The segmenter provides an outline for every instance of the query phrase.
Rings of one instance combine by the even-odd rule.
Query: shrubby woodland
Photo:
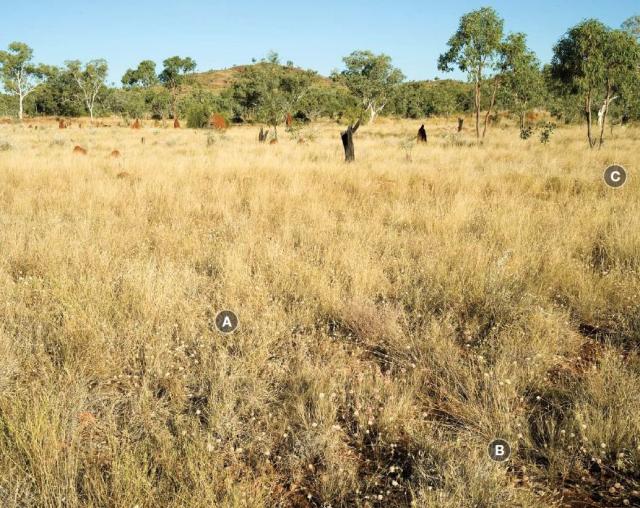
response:
[[[640,16],[631,17],[618,29],[611,28],[594,19],[586,20],[569,29],[556,44],[552,61],[543,65],[527,45],[527,36],[522,33],[505,33],[503,21],[493,9],[487,7],[462,15],[457,32],[452,35],[438,63],[440,71],[460,70],[468,75],[467,83],[454,80],[408,81],[387,55],[357,50],[343,58],[343,69],[326,78],[314,71],[300,69],[291,62],[282,63],[277,53],[272,52],[258,62],[222,71],[196,72],[197,64],[192,58],[175,56],[165,59],[159,69],[154,61],[145,60],[125,72],[119,86],[106,84],[109,63],[101,58],[89,62],[67,61],[64,67],[33,63],[33,50],[24,43],[14,42],[0,56],[4,94],[0,96],[0,114],[18,117],[41,115],[63,117],[120,115],[125,120],[136,118],[149,119],[187,118],[189,127],[207,127],[209,115],[216,113],[233,122],[261,122],[276,127],[290,115],[301,121],[312,121],[319,118],[364,118],[372,121],[378,114],[412,118],[474,113],[477,137],[484,137],[488,125],[501,112],[518,117],[521,129],[526,129],[528,111],[545,109],[561,122],[586,121],[590,146],[602,141],[606,120],[614,124],[640,119],[640,43]],[[601,132],[592,126],[597,121]]]

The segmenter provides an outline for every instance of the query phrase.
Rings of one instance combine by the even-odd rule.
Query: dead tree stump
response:
[[[358,130],[360,123],[360,119],[353,125],[349,125],[346,130],[341,133],[341,137],[345,153],[345,162],[350,162],[355,161],[355,156],[353,140],[353,134]]]
[[[427,143],[427,133],[423,124],[419,129],[418,131],[417,140],[419,143],[424,142],[422,143]]]
[[[259,141],[260,143],[264,143],[267,139],[269,131],[269,129],[268,128],[265,132],[262,126],[259,133]]]
[[[464,119],[462,118],[458,118],[458,127],[457,132],[461,132],[463,128]]]

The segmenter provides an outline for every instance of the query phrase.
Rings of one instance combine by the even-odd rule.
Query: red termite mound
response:
[[[213,114],[210,120],[210,126],[215,129],[218,130],[223,130],[227,128],[228,127],[226,119],[223,116],[219,114]]]

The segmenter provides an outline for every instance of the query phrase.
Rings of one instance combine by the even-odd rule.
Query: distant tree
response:
[[[323,84],[315,84],[310,86],[306,92],[298,103],[298,114],[302,114],[307,120],[314,121],[321,117],[335,118],[348,111],[355,110],[359,107],[355,98],[346,89],[333,86],[327,86]]]
[[[521,130],[525,127],[526,112],[532,107],[540,106],[545,94],[545,86],[539,62],[535,54],[527,48],[525,35],[521,33],[510,34],[502,44],[501,53],[501,78],[505,94],[508,99],[508,105],[512,111],[518,114]]]
[[[142,118],[148,110],[145,100],[145,91],[141,89],[134,89],[130,90],[115,88],[108,88],[101,100],[101,107],[105,110],[113,114],[119,114],[125,122],[132,118]]]
[[[48,68],[41,64],[37,65],[32,63],[33,51],[28,45],[20,42],[11,42],[8,47],[8,51],[0,51],[0,75],[6,92],[18,97],[18,119],[23,120],[24,103],[24,99],[40,85],[44,80],[48,72]]]
[[[48,75],[46,81],[33,92],[26,101],[26,107],[32,108],[35,113],[56,116],[75,117],[80,116],[85,113],[84,99],[82,97],[75,79],[68,69],[51,66],[48,70]]]
[[[640,15],[636,15],[629,18],[623,23],[621,28],[626,32],[637,39],[640,39]]]
[[[276,65],[280,65],[281,63],[279,54],[275,51],[272,50],[267,53],[266,57],[261,60],[265,62]]]
[[[604,135],[607,117],[611,103],[628,93],[633,93],[634,89],[637,90],[637,81],[640,76],[640,42],[628,33],[620,30],[611,30],[607,32],[606,44],[604,50],[604,86],[602,102],[598,114],[598,122],[600,129],[599,146],[604,145]]]
[[[140,62],[136,69],[127,69],[121,80],[123,85],[128,88],[139,87],[147,88],[158,83],[158,77],[156,74],[156,66],[155,62],[149,60],[145,60]]]
[[[439,115],[448,116],[458,112],[468,111],[468,99],[469,89],[468,84],[454,81],[443,81],[435,80],[430,82],[410,82],[401,84],[397,89],[393,101],[389,106],[388,112],[408,118],[420,118]]]
[[[196,67],[196,63],[192,58],[188,57],[182,58],[178,56],[174,56],[163,60],[163,70],[158,77],[165,87],[169,90],[171,97],[171,112],[173,117],[176,118],[176,107],[178,94],[187,76],[194,71]]]
[[[628,81],[623,84],[624,93],[622,95],[623,111],[622,116],[626,119],[632,117],[637,119],[640,118],[640,90],[637,84],[640,80],[640,66],[635,77],[630,82]],[[622,30],[634,37],[640,42],[640,15],[629,17],[622,25]]]
[[[277,126],[283,123],[287,114],[296,114],[301,106],[302,100],[306,95],[313,80],[317,76],[315,72],[280,66],[277,54],[272,53],[255,65],[245,67],[232,84],[232,96],[236,106],[236,115],[245,120],[255,120],[265,123],[274,128],[274,133],[277,138]]]
[[[390,57],[384,54],[376,55],[369,51],[355,51],[342,59],[347,69],[333,75],[334,80],[345,85],[360,102],[363,108],[369,115],[369,123],[373,122],[377,115],[383,111],[386,105],[390,102],[397,87],[404,80],[404,76],[400,70],[392,66],[392,61]]]
[[[153,87],[145,90],[145,102],[147,110],[150,112],[152,118],[158,120],[165,120],[171,113],[172,102],[170,93],[165,88],[159,87]]]
[[[629,34],[620,30],[611,30],[599,21],[591,19],[582,22],[570,29],[555,47],[552,63],[552,73],[554,78],[564,85],[564,93],[580,96],[583,101],[589,146],[593,147],[599,142],[600,147],[604,142],[604,130],[608,110],[611,103],[624,89],[624,84],[637,75],[640,58],[640,49],[637,41]],[[593,113],[600,101],[599,116],[600,135],[598,140],[593,134]]]
[[[208,127],[211,115],[215,113],[220,114],[226,118],[230,116],[232,111],[228,92],[218,93],[201,86],[195,86],[187,93],[182,95],[178,101],[177,110],[181,118],[187,118],[187,127],[200,128]]]
[[[87,62],[83,66],[80,61],[76,60],[65,62],[68,71],[73,77],[80,91],[87,109],[90,115],[91,121],[93,121],[94,115],[94,108],[100,92],[103,87],[107,76],[108,68],[107,62],[103,59],[98,59]]]
[[[556,44],[552,61],[552,75],[559,81],[565,85],[565,93],[580,95],[583,99],[585,120],[587,124],[587,135],[590,148],[596,144],[596,140],[592,134],[592,123],[593,108],[604,77],[604,51],[607,29],[602,23],[596,20],[587,20],[570,29],[564,37]]]
[[[492,7],[484,7],[462,16],[457,31],[448,41],[449,50],[439,57],[438,68],[444,72],[452,71],[454,63],[463,72],[468,73],[469,79],[474,85],[474,101],[476,133],[476,137],[480,139],[480,119],[482,91],[483,83],[489,73],[498,71],[499,60],[503,34],[503,21]],[[486,133],[486,121],[489,115],[485,116],[485,129],[482,136]],[[498,89],[494,86],[494,92]]]

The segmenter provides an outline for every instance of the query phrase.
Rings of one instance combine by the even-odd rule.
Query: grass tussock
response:
[[[428,122],[429,144],[414,146],[408,158],[400,143],[415,126],[406,122],[385,122],[361,129],[356,137],[356,163],[344,165],[336,124],[319,124],[303,145],[285,137],[275,146],[257,144],[255,128],[232,128],[213,142],[203,132],[167,129],[25,129],[18,125],[2,126],[1,138],[12,149],[0,152],[0,498],[2,506],[170,506],[336,506],[619,506],[640,504],[640,359],[637,352],[640,333],[640,216],[637,129],[622,130],[600,151],[589,151],[579,128],[559,128],[549,145],[520,140],[516,129],[495,129],[481,146],[443,121]],[[624,189],[605,188],[601,172],[612,161],[627,166],[631,176]],[[496,436],[510,441],[514,453],[506,465],[488,461],[487,445]],[[230,336],[215,331],[215,314],[232,308],[240,317],[240,329]],[[87,148],[86,157],[73,156],[74,144]]]

